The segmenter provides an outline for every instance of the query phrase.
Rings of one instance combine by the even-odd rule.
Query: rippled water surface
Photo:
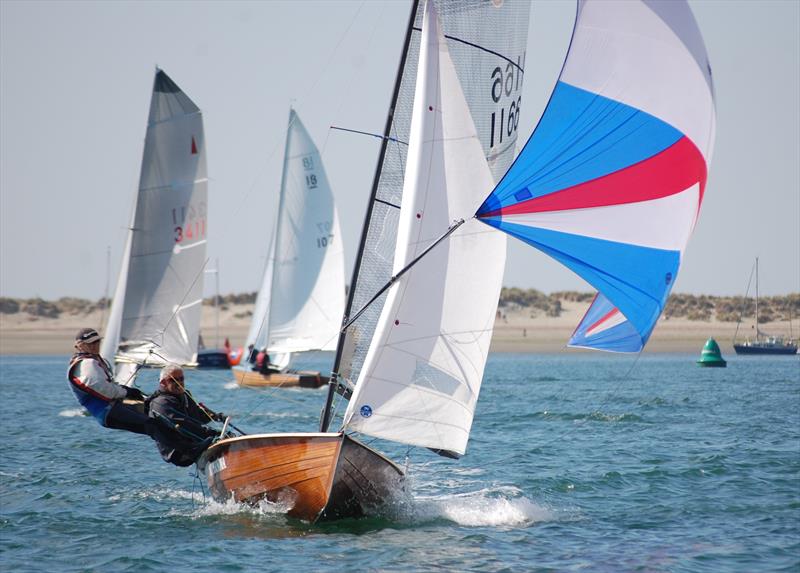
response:
[[[0,357],[0,415],[5,446],[0,461],[0,568],[4,571],[368,571],[800,571],[800,360],[796,357],[729,357],[728,369],[699,369],[689,355],[620,357],[565,353],[557,355],[493,355],[489,361],[467,455],[457,462],[389,443],[378,446],[402,465],[408,463],[410,491],[386,516],[314,526],[285,517],[285,507],[265,505],[255,508],[206,500],[193,470],[164,464],[149,438],[102,428],[80,411],[65,382],[66,357]],[[325,390],[253,390],[237,388],[224,371],[189,371],[189,385],[197,398],[234,416],[234,423],[245,431],[315,431]],[[298,366],[329,368],[330,356],[319,353]],[[138,384],[147,391],[155,389],[155,372],[144,372]]]

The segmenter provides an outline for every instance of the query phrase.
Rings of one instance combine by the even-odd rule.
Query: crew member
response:
[[[185,389],[184,372],[179,366],[171,364],[164,367],[160,374],[159,389],[146,400],[145,408],[154,424],[152,436],[164,461],[183,467],[193,464],[204,450],[209,447],[213,440],[220,433],[204,425],[211,421],[224,421],[225,415],[221,413],[216,413],[197,403]]]
[[[265,349],[259,352],[256,359],[255,368],[256,371],[263,375],[268,375],[280,372],[280,370],[274,367],[271,363],[270,357],[265,347]]]
[[[145,397],[138,388],[120,385],[114,381],[110,366],[99,354],[101,337],[95,329],[85,328],[76,333],[75,344],[76,352],[71,359],[68,371],[68,381],[77,400],[104,427],[123,430],[148,435],[151,423],[143,411],[141,402]],[[140,403],[123,403],[126,398]]]

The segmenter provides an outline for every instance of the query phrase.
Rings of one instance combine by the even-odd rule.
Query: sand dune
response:
[[[562,301],[562,314],[558,317],[547,317],[540,311],[529,309],[519,309],[508,312],[496,321],[491,350],[495,352],[556,352],[564,347],[570,335],[588,307],[588,303]],[[56,319],[30,316],[26,313],[0,314],[0,354],[67,354],[71,352],[74,333],[82,327],[91,326],[101,329],[105,318],[101,312],[69,315],[65,313]],[[733,354],[732,343],[736,327],[736,322],[706,321],[693,321],[682,318],[661,318],[644,352],[699,352],[708,337],[713,336],[719,343],[724,353]],[[252,305],[231,305],[219,313],[220,343],[227,337],[235,347],[243,344],[248,330]],[[216,318],[212,307],[204,306],[201,332],[208,347],[216,344]],[[777,335],[797,335],[797,328],[790,333],[790,324],[784,321],[762,325],[762,330]],[[752,324],[743,323],[739,331],[740,340],[752,331]]]

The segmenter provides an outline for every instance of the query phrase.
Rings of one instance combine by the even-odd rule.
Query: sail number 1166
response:
[[[490,148],[503,142],[504,138],[508,138],[515,134],[518,128],[521,103],[521,92],[524,63],[524,53],[521,58],[517,56],[517,66],[508,61],[504,67],[498,66],[493,69],[491,76],[491,96],[494,103],[499,105],[501,109],[491,112]]]

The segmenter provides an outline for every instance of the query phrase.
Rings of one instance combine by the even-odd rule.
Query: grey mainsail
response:
[[[109,361],[154,365],[166,363],[191,364],[196,358],[203,290],[203,269],[206,263],[207,211],[207,173],[202,116],[200,110],[162,70],[157,70],[153,88],[138,191],[118,281],[101,353]]]

